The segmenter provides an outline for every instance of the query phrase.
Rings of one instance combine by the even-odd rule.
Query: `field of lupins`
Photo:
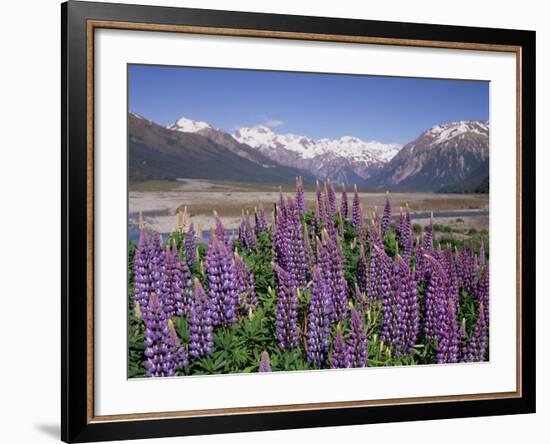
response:
[[[427,225],[421,235],[415,238],[408,207],[395,218],[388,198],[382,214],[364,215],[356,188],[350,203],[344,187],[339,200],[331,182],[317,188],[315,209],[306,208],[302,181],[298,177],[295,194],[286,197],[281,192],[269,218],[260,205],[253,214],[244,213],[237,236],[229,235],[218,214],[207,245],[200,241],[191,222],[182,217],[178,228],[165,239],[141,225],[138,245],[131,243],[129,250],[129,377],[151,377],[405,365],[480,362],[488,359],[489,299],[489,265],[483,245],[475,252],[470,245],[434,245],[433,224]]]

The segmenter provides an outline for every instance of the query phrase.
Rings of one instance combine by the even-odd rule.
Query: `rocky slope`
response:
[[[441,191],[448,187],[467,187],[464,183],[473,184],[477,187],[489,173],[489,122],[475,121],[461,121],[442,125],[434,126],[421,134],[418,138],[404,146],[395,157],[382,168],[369,181],[369,185],[377,188],[422,191]]]

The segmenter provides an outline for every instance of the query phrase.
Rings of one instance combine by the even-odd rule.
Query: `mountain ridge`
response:
[[[370,186],[381,189],[397,189],[401,190],[412,189],[419,191],[441,191],[447,187],[469,180],[479,179],[476,185],[489,174],[489,121],[464,120],[446,124],[436,125],[421,133],[419,137],[405,145],[369,182]]]
[[[357,137],[349,136],[344,136],[338,139],[331,139],[327,138],[317,139],[295,134],[279,134],[266,126],[243,127],[230,134],[214,127],[206,122],[196,121],[183,117],[166,127],[170,130],[198,133],[229,146],[238,143],[252,148],[273,161],[283,166],[296,167],[321,179],[339,180],[351,184],[351,179],[361,184],[395,155],[401,147],[399,144],[386,144],[376,141],[366,142]]]
[[[199,178],[217,180],[247,181],[261,183],[293,183],[297,175],[302,175],[305,182],[314,183],[314,178],[294,168],[281,166],[255,152],[251,148],[236,146],[232,150],[213,141],[197,133],[180,132],[170,130],[134,113],[130,113],[128,119],[129,181],[159,180],[157,179],[174,180],[180,178]],[[245,150],[245,155],[238,154],[240,150]]]
[[[294,134],[279,134],[267,126],[243,127],[230,134],[206,122],[183,117],[164,127],[134,113],[129,114],[138,122],[145,122],[163,129],[166,138],[181,137],[184,144],[207,146],[211,144],[243,160],[255,164],[252,170],[259,168],[263,171],[272,170],[268,177],[278,177],[284,183],[289,181],[289,175],[303,175],[307,183],[315,179],[330,179],[337,183],[356,184],[362,188],[416,191],[459,192],[475,192],[488,175],[489,137],[489,121],[465,120],[435,125],[422,132],[417,138],[402,147],[397,144],[386,144],[376,141],[366,142],[354,136],[344,136],[338,139],[315,139]],[[225,176],[234,174],[226,168],[224,172]],[[257,173],[252,173],[256,180],[260,180]],[[201,153],[192,150],[195,156]]]

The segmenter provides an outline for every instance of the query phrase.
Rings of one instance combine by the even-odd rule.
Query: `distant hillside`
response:
[[[489,168],[489,162],[487,161],[483,162],[464,179],[442,188],[438,191],[446,193],[481,193],[488,192]],[[478,189],[483,189],[483,184],[486,179],[487,181],[487,191],[478,191]]]
[[[488,165],[489,153],[489,127],[488,122],[475,121],[462,121],[448,124],[435,126],[424,132],[415,140],[404,146],[379,172],[369,179],[369,185],[376,188],[410,191],[442,191],[467,192],[466,189],[474,190],[489,173]]]
[[[314,178],[294,168],[280,166],[249,147],[238,143],[226,147],[200,134],[174,131],[156,124],[135,114],[129,113],[129,178],[130,182],[149,180],[174,180],[178,178],[199,178],[217,180],[239,181],[263,183],[292,183],[298,175],[303,176],[305,182],[313,182]]]

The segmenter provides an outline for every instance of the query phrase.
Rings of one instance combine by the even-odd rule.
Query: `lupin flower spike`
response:
[[[344,339],[341,329],[340,324],[338,324],[336,330],[331,360],[331,368],[335,369],[340,368],[346,368],[349,362],[347,346]]]
[[[348,341],[348,352],[346,358],[348,360],[346,367],[359,368],[366,366],[368,356],[367,345],[367,340],[365,332],[363,319],[354,306],[350,303],[349,308],[351,313],[350,330]]]
[[[190,333],[189,342],[189,355],[195,358],[199,358],[205,356],[211,352],[213,345],[212,330],[213,332],[212,307],[210,299],[203,289],[197,277],[194,281],[194,291],[195,293],[189,316],[189,329]]]
[[[259,368],[259,372],[272,372],[271,364],[270,363],[270,359],[269,355],[267,351],[262,351],[261,355]]]
[[[346,187],[344,182],[343,184],[342,182],[341,203],[340,210],[340,214],[343,220],[348,220],[349,205]]]
[[[384,208],[383,215],[381,223],[381,228],[382,236],[385,236],[389,229],[391,224],[392,213],[391,206],[389,199],[389,193],[390,192],[386,191],[386,202]]]

